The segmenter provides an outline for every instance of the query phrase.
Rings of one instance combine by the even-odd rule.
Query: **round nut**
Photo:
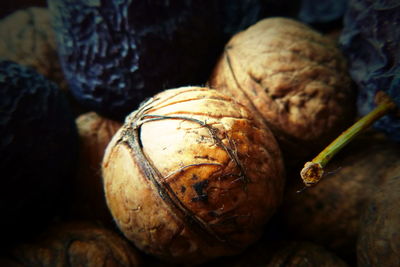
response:
[[[345,59],[332,40],[322,35],[303,24],[293,20],[279,17],[265,19],[234,36],[227,45],[209,80],[209,86],[229,95],[246,106],[253,112],[263,118],[274,133],[285,155],[289,154],[294,158],[304,158],[314,151],[319,150],[337,135],[352,121],[355,109],[354,96],[351,80],[348,74]]]
[[[214,90],[196,87],[183,87],[162,92],[142,105],[139,109],[127,117],[124,125],[115,135],[107,148],[103,163],[103,176],[107,202],[113,216],[119,227],[128,239],[132,240],[138,248],[168,261],[184,263],[200,263],[219,256],[237,253],[259,238],[265,224],[281,202],[284,180],[281,154],[274,137],[265,124],[258,120],[242,105]]]

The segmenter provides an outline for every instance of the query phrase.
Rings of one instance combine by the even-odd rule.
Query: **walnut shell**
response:
[[[74,189],[72,211],[73,215],[81,219],[100,220],[105,223],[112,223],[112,218],[107,207],[105,199],[101,173],[101,164],[106,147],[114,135],[122,125],[122,123],[112,120],[103,117],[94,112],[89,112],[81,115],[76,119],[76,123],[78,130],[80,141],[80,156],[77,179],[74,182]]]
[[[12,259],[16,261],[15,265],[20,264],[23,266],[41,266],[45,267],[62,266],[84,266],[88,267],[107,266],[140,266],[142,262],[139,252],[130,244],[119,235],[103,227],[93,223],[85,222],[72,222],[59,225],[53,227],[43,234],[35,242],[22,244],[13,249],[11,253]]]
[[[330,38],[322,35],[303,24],[294,20],[276,17],[265,19],[232,37],[228,43],[208,82],[209,86],[229,95],[249,108],[253,113],[262,117],[274,133],[286,157],[303,158],[315,151],[320,149],[335,137],[352,121],[355,110],[354,93],[344,57]]]
[[[365,213],[362,218],[357,246],[357,258],[359,266],[400,266],[400,211],[399,207],[400,199],[400,176],[396,176],[384,185],[374,194],[365,210]]]
[[[38,72],[59,85],[63,89],[68,89],[58,58],[56,42],[53,30],[51,26],[49,12],[46,8],[32,7],[26,9],[18,10],[1,20],[0,25],[0,57],[6,59],[13,61],[20,64],[34,68]]]
[[[168,261],[194,264],[203,262],[219,256],[237,253],[259,238],[265,224],[280,203],[284,184],[283,165],[279,148],[274,137],[265,124],[258,120],[242,105],[214,90],[197,87],[183,87],[162,92],[142,105],[138,110],[127,117],[124,125],[115,136],[107,148],[103,163],[103,176],[107,202],[113,216],[119,227],[128,239],[132,240],[138,248]]]
[[[299,183],[290,183],[284,197],[281,213],[289,235],[299,239],[306,239],[321,244],[345,258],[355,260],[355,254],[356,242],[360,225],[360,217],[371,196],[378,186],[384,184],[392,177],[400,172],[400,146],[390,140],[382,134],[371,131],[354,140],[329,163],[326,170],[334,172],[324,177],[318,185],[303,191],[300,195],[295,192],[304,186],[297,174],[293,176]]]

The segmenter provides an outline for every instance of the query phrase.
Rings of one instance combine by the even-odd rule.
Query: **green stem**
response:
[[[302,179],[306,187],[312,186],[318,183],[322,179],[324,172],[324,168],[328,163],[337,153],[357,136],[364,130],[368,128],[377,120],[391,111],[396,108],[396,104],[392,100],[384,99],[386,100],[381,102],[376,108],[366,115],[359,120],[344,132],[331,143],[310,162],[306,162],[303,168],[300,173]]]

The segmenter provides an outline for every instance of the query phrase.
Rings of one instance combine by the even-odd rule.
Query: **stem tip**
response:
[[[310,162],[306,162],[303,168],[300,173],[302,179],[306,187],[310,187],[314,185],[320,181],[324,173],[323,167],[320,163]]]

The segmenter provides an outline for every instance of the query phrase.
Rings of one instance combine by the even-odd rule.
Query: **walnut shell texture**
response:
[[[31,7],[30,8],[22,9],[15,12],[2,19],[0,23],[0,57],[6,59],[13,61],[20,64],[34,68],[38,72],[59,85],[63,90],[68,87],[62,72],[58,57],[56,41],[53,30],[51,26],[49,12],[47,8]]]
[[[114,232],[96,224],[87,222],[71,222],[54,226],[42,235],[38,239],[35,243],[30,243],[22,244],[13,249],[11,256],[16,262],[22,266],[42,266],[46,267],[65,266],[83,266],[87,267],[108,266],[122,267],[135,266],[140,266],[142,262],[141,256],[137,250],[123,238]]]
[[[354,95],[351,80],[347,72],[347,65],[345,59],[332,39],[324,36],[301,23],[291,19],[275,17],[262,20],[248,29],[233,36],[227,45],[208,82],[209,86],[231,96],[243,104],[256,114],[264,118],[278,140],[285,155],[289,153],[304,158],[312,152],[320,149],[330,141],[338,134],[352,121],[355,110]]]
[[[80,141],[80,157],[77,177],[74,182],[74,186],[73,203],[72,207],[74,216],[76,216],[80,219],[91,219],[100,220],[105,223],[112,223],[112,219],[106,204],[101,173],[101,164],[106,147],[114,135],[122,125],[122,123],[103,117],[94,112],[89,112],[81,115],[76,119],[76,123],[78,130]]]
[[[124,125],[109,144],[103,162],[103,177],[107,202],[112,214],[118,225],[127,238],[133,241],[137,247],[166,261],[197,264],[219,256],[237,253],[260,237],[263,227],[280,203],[284,184],[283,162],[279,148],[274,137],[265,124],[251,115],[248,109],[217,91],[199,87],[183,87],[162,92],[142,105],[139,109],[127,117]]]

